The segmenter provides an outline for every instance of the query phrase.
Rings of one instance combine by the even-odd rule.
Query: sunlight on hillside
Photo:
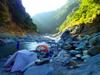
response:
[[[67,18],[60,27],[59,30],[62,31],[63,31],[69,28],[70,26],[70,28],[75,26],[78,25],[82,25],[80,24],[88,25],[86,24],[91,25],[95,25],[94,20],[95,22],[96,18],[100,15],[100,0],[82,0],[80,3],[80,7],[74,12],[73,12],[69,15],[65,18]]]

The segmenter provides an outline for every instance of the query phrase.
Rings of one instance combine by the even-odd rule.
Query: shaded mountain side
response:
[[[55,30],[57,25],[55,19],[54,20],[55,12],[56,11],[51,11],[53,12],[46,12],[38,14],[33,17],[33,22],[36,23],[40,33],[52,33],[56,31],[57,30]]]
[[[38,14],[34,16],[33,15],[33,19],[32,17],[34,23],[36,23],[38,28],[39,28],[39,32],[44,33],[53,33],[58,32],[57,27],[58,29],[59,25],[61,25],[66,18],[67,15],[73,11],[74,11],[74,9],[78,7],[79,3],[75,0],[70,0],[72,1],[69,1],[65,4],[67,5],[64,5],[60,8],[54,11],[46,12]]]
[[[0,0],[0,33],[4,33],[17,34],[15,35],[19,34],[17,35],[22,34],[23,34],[31,32],[31,33],[36,32],[37,28],[35,24],[33,23],[31,18],[30,17],[25,11],[24,6],[23,8],[21,0]]]
[[[76,11],[71,13],[70,15],[66,17],[66,19],[60,27],[59,29],[61,32],[65,31],[65,30],[70,28],[72,31],[72,33],[85,34],[91,34],[97,32],[99,32],[100,30],[100,0],[79,0],[80,2],[80,6]]]

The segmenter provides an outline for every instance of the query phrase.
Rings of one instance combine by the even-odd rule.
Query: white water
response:
[[[36,50],[37,46],[40,45],[49,45],[45,42],[38,43],[36,42],[22,42],[21,44],[23,47],[24,48],[28,50]]]

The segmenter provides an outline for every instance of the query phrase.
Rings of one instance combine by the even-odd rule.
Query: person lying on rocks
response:
[[[37,46],[36,50],[30,50],[32,51],[26,50],[21,50],[14,53],[7,61],[4,65],[4,70],[7,71],[11,72],[22,71],[20,72],[24,71],[25,68],[30,64],[44,64],[44,62],[49,62],[49,59],[47,59],[49,56],[49,49],[47,45],[41,45]],[[38,60],[40,61],[37,61]]]

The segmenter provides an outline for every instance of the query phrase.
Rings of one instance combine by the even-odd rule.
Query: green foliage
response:
[[[5,0],[3,1],[1,0],[0,3],[0,22],[3,23],[10,21],[9,20],[9,15],[7,6],[5,2]]]
[[[53,17],[56,19],[61,18],[61,16],[65,16],[66,15],[67,16],[69,14],[79,6],[79,2],[75,0],[72,0],[71,2],[71,0],[65,4],[63,7],[58,10],[56,15]],[[72,3],[72,1],[73,1],[73,2]]]
[[[83,24],[88,24],[93,22],[93,20],[98,16],[96,15],[100,15],[100,0],[81,0],[80,3],[80,7],[74,12],[73,12],[68,16],[67,17],[64,23],[60,26],[59,30],[62,31],[63,31],[68,28],[71,27],[76,26],[74,25],[79,25],[85,23]]]

